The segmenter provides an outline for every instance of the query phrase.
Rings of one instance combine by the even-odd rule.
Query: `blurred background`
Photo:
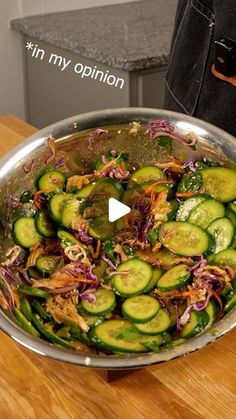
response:
[[[163,107],[164,77],[166,72],[169,48],[177,0],[139,0],[126,2],[126,0],[10,0],[6,1],[0,0],[0,115],[13,114],[24,119],[39,128],[73,114],[99,109],[126,106],[140,106]],[[100,70],[124,79],[125,83],[123,88],[119,89],[96,80],[82,79],[71,70],[62,72],[54,66],[33,58],[25,48],[27,40],[41,47],[49,54],[53,52],[75,62],[80,62],[92,68],[96,66]]]

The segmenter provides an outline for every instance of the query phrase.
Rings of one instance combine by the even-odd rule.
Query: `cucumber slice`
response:
[[[232,210],[236,215],[236,201],[232,202],[231,202],[227,205],[230,210]]]
[[[127,341],[122,338],[122,334],[132,329],[132,324],[126,320],[115,319],[113,320],[104,321],[101,325],[95,327],[91,332],[90,336],[93,343],[97,346],[101,348],[107,349],[113,352],[115,351],[133,353],[144,352],[148,350],[145,346],[137,341]]]
[[[42,236],[46,238],[51,238],[55,237],[56,233],[55,229],[52,222],[49,217],[47,212],[45,211],[40,211],[36,214],[35,219],[35,227],[38,233]]]
[[[234,267],[232,268],[236,268],[236,250],[231,248],[228,248],[214,255],[212,255],[209,257],[209,261],[211,264],[222,265],[228,265]]]
[[[88,198],[91,193],[93,190],[96,184],[96,182],[91,182],[93,183],[90,183],[85,186],[80,190],[77,192],[76,192],[75,196],[80,199],[84,199]]]
[[[171,221],[176,219],[176,216],[179,208],[179,204],[177,200],[173,199],[170,202],[171,206],[171,210],[168,215],[168,221]]]
[[[58,190],[62,190],[65,185],[66,181],[66,177],[62,172],[54,170],[45,173],[40,177],[38,181],[38,185],[39,189],[45,192],[45,193],[54,191]]]
[[[28,270],[29,277],[34,279],[38,279],[42,278],[42,275],[41,274],[37,269],[33,267],[29,267]]]
[[[41,238],[37,231],[36,230],[35,225],[34,218],[30,217],[23,217],[25,216],[18,218],[15,222],[13,226],[13,237],[15,242],[19,245],[25,248],[30,248],[40,243],[41,242]]]
[[[58,266],[58,257],[56,256],[51,255],[53,256],[47,255],[49,256],[42,256],[38,257],[35,263],[35,266],[38,271],[42,273],[43,276],[48,275],[50,275],[55,272]]]
[[[236,306],[236,292],[228,301],[225,306],[224,309],[225,312],[228,312]]]
[[[106,178],[100,180],[96,182],[96,184],[89,195],[88,198],[90,205],[96,214],[97,210],[99,216],[100,215],[108,212],[108,204],[109,198],[114,198],[120,201],[124,191],[122,186],[117,182],[110,178]]]
[[[234,228],[230,220],[226,218],[219,218],[215,220],[209,225],[209,226],[207,230],[213,237],[215,241],[215,247],[214,252],[217,253],[228,248],[231,244],[233,240],[234,236]]]
[[[148,348],[148,349],[156,352],[159,348],[159,346],[168,344],[171,340],[171,337],[169,333],[165,332],[161,333],[163,334],[151,335],[143,335],[139,334],[137,338],[137,340]]]
[[[169,291],[175,289],[177,289],[184,285],[189,281],[190,277],[190,273],[187,265],[183,264],[179,264],[171,269],[165,273],[161,277],[157,282],[157,286],[160,291]]]
[[[174,193],[174,188],[177,186],[174,184],[170,184],[166,183],[168,184],[162,184],[156,185],[153,187],[152,188],[153,192],[158,193],[165,191],[168,193],[167,198],[170,199],[173,197]],[[139,184],[141,193],[144,192],[144,188],[148,188],[149,186],[153,185],[153,182],[147,182],[149,183]],[[138,188],[138,185],[137,186]]]
[[[13,307],[13,313],[16,319],[21,326],[29,333],[37,337],[41,336],[40,335],[36,329],[33,326],[29,320],[22,314],[20,310],[15,307],[14,309]]]
[[[71,229],[73,224],[82,220],[82,216],[80,212],[81,205],[83,201],[80,200],[75,197],[72,196],[71,198],[66,201],[64,205],[62,210],[61,221],[64,227]]]
[[[113,291],[108,290],[101,288],[99,288],[94,294],[94,295],[96,299],[94,303],[90,303],[90,302],[86,300],[82,300],[81,303],[82,308],[88,313],[94,315],[104,315],[110,312],[115,308],[116,304],[116,297]]]
[[[64,230],[58,230],[57,236],[61,241],[61,246],[65,249],[66,247],[78,244],[79,242],[72,234]]]
[[[213,326],[212,325],[215,321],[216,317],[217,309],[216,305],[213,299],[210,299],[210,300],[205,309],[206,314],[207,313],[209,317],[209,321],[207,325],[207,327]]]
[[[217,200],[224,203],[225,202],[233,201],[236,197],[236,171],[232,169],[220,167],[210,167],[212,168],[205,169],[201,171],[203,178],[203,184],[204,192],[210,195]]]
[[[188,218],[190,213],[194,208],[207,199],[207,195],[199,195],[201,194],[194,196],[185,200],[180,206],[177,212],[176,219],[176,221],[186,221]]]
[[[229,219],[234,227],[235,229],[236,227],[236,213],[233,212],[235,211],[232,211],[229,207],[227,208],[226,209],[225,216]]]
[[[235,229],[236,227],[236,201],[232,202],[230,202],[227,206],[226,213],[226,217],[229,218],[232,223]]]
[[[153,183],[161,179],[163,179],[163,171],[160,169],[154,166],[145,166],[135,171],[131,176],[127,186],[128,189],[133,187],[138,184],[142,184],[146,183],[153,182]]]
[[[118,272],[113,278],[112,282],[112,286],[115,292],[119,295],[123,297],[127,297],[134,296],[140,294],[145,290],[149,283],[152,277],[152,269],[150,265],[142,260],[136,258],[132,258],[121,264],[119,266],[116,272]],[[126,272],[125,274],[119,274],[119,272]]]
[[[81,315],[89,327],[90,328],[100,325],[104,320],[104,316],[102,315],[94,315],[90,314],[86,311],[83,308],[81,304],[79,304],[79,305],[77,308],[78,313]]]
[[[178,191],[179,193],[194,192],[198,192],[203,184],[202,171],[196,171],[194,172],[190,172],[182,177],[181,181],[178,186]]]
[[[165,272],[161,269],[157,268],[153,268],[153,272],[151,280],[150,280],[148,285],[143,292],[143,293],[147,294],[148,293],[154,288],[155,288],[158,280],[163,274]]]
[[[171,321],[169,314],[164,310],[160,308],[156,315],[153,319],[146,323],[135,323],[134,325],[137,330],[142,333],[148,335],[155,335],[161,333],[165,331],[170,327]]]
[[[61,192],[63,193],[58,193],[51,197],[48,204],[48,209],[50,217],[56,222],[59,223],[61,223],[62,218],[62,214],[63,208],[65,204],[72,196],[72,195],[67,193]]]
[[[133,187],[129,189],[126,189],[122,197],[122,203],[131,207],[135,201],[136,200],[142,196],[143,191],[141,186],[139,185],[135,186],[137,187]],[[148,199],[147,197],[147,201],[148,203]]]
[[[31,321],[32,317],[32,310],[29,302],[25,296],[21,296],[19,300],[20,302],[20,304],[21,310],[28,321]]]
[[[204,329],[208,324],[210,320],[208,313],[204,311],[192,311],[190,315],[190,320],[185,325],[182,329],[180,334],[182,338],[186,338],[188,339],[193,337],[203,331]]]
[[[110,237],[114,233],[116,225],[115,222],[110,222],[108,218],[108,215],[105,214],[90,221],[89,226],[88,232],[90,236],[98,240],[101,239],[105,239]]]
[[[225,213],[225,209],[223,204],[214,200],[209,199],[201,203],[191,211],[189,216],[188,218],[188,222],[197,225],[203,229],[206,229],[215,219],[219,218],[224,217]]]
[[[211,244],[210,236],[204,231],[199,227],[188,222],[176,222],[172,221],[163,224],[160,228],[159,235],[160,240],[163,245],[168,249],[178,255],[185,256],[195,256],[203,254],[208,251]]]
[[[160,308],[160,303],[154,298],[150,296],[146,295],[141,295],[132,297],[126,299],[122,305],[122,312],[123,316],[132,322],[142,323],[146,323],[154,317],[155,317]]]
[[[19,285],[17,289],[20,293],[24,294],[41,298],[43,298],[47,299],[49,297],[49,293],[46,292],[40,289],[32,287],[25,285]]]

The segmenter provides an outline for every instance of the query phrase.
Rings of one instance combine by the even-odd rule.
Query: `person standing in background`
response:
[[[214,124],[236,136],[236,0],[179,0],[178,5],[166,79],[165,108],[171,110],[189,114]]]

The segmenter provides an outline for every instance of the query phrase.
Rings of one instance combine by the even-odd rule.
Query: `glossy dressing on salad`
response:
[[[0,270],[0,304],[4,310],[11,311],[16,320],[27,332],[60,346],[79,351],[111,354],[155,352],[177,345],[209,328],[216,321],[236,305],[236,172],[234,167],[215,157],[187,161],[184,156],[175,152],[176,143],[191,150],[197,147],[198,140],[194,134],[181,135],[168,121],[155,120],[146,125],[135,122],[126,128],[135,141],[136,136],[141,136],[163,155],[163,159],[145,164],[142,160],[134,162],[134,157],[127,147],[123,150],[124,134],[117,150],[111,148],[114,129],[98,128],[92,132],[84,135],[88,148],[95,147],[101,136],[106,136],[111,143],[110,151],[105,153],[97,149],[92,167],[91,161],[84,170],[67,168],[66,153],[58,159],[53,138],[49,139],[50,154],[44,169],[37,174],[33,190],[26,191],[19,197],[9,197],[10,211],[19,206],[19,214],[13,216],[9,231],[15,244],[8,252]],[[131,207],[131,212],[114,223],[108,220],[108,202],[111,197]]]

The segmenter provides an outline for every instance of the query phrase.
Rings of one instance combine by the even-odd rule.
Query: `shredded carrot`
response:
[[[144,188],[144,191],[145,195],[149,195],[148,194],[153,192],[153,188],[156,188],[154,187],[162,184],[174,184],[174,182],[166,180],[160,180],[156,182],[155,182],[152,184]]]
[[[198,194],[198,192],[187,192],[183,193],[176,193],[176,197],[178,198],[182,198],[183,196],[183,198],[187,197],[185,198],[191,197]]]
[[[220,309],[223,310],[223,306],[222,301],[220,297],[216,291],[214,290],[211,291],[214,298],[216,299],[220,306]]]
[[[37,209],[41,209],[40,197],[43,193],[44,195],[44,191],[42,190],[40,190],[34,193],[34,199],[33,197],[34,202],[34,206],[35,205]]]
[[[34,193],[34,199],[33,197],[34,205],[35,205],[37,209],[41,209],[40,196],[43,194],[52,192],[52,190],[39,190]]]
[[[196,295],[198,296],[199,295],[199,291],[197,290],[183,291],[183,292],[175,290],[172,291],[167,292],[169,291],[163,293],[159,292],[157,294],[169,298],[187,298]]]
[[[184,297],[190,297],[195,295],[199,295],[199,290],[191,290],[189,291],[185,291],[180,294]]]

